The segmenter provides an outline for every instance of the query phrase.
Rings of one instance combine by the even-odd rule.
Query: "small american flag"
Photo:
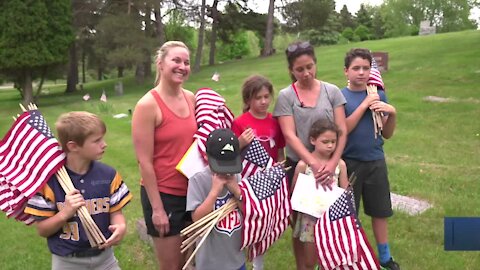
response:
[[[105,91],[103,91],[101,97],[100,96],[100,101],[105,102],[107,102],[107,97]]]
[[[367,83],[369,85],[376,85],[378,90],[385,90],[385,89],[382,77],[375,59],[372,56],[372,60],[370,74],[369,79]]]
[[[273,159],[257,139],[254,139],[247,147],[244,151],[244,158],[242,164],[242,170],[241,175],[243,179],[256,174],[258,170],[269,168],[273,165]]]
[[[282,165],[277,165],[265,170],[259,171],[256,174],[242,180],[239,184],[244,198],[245,208],[243,230],[243,237],[241,249],[248,247],[248,257],[251,259],[264,253],[282,234],[288,226],[288,218],[291,212],[291,208],[290,201],[288,197],[288,190],[285,170]]]
[[[194,138],[198,139],[198,147],[203,156],[205,156],[206,146],[206,141],[210,132],[216,129],[223,128],[231,128],[234,117],[232,112],[226,107],[224,98],[213,90],[209,88],[201,88],[195,93],[196,102],[195,117],[199,127],[197,131],[194,135]]]
[[[348,188],[329,208],[317,221],[315,228],[315,242],[317,249],[319,259],[323,269],[329,270],[332,269],[369,269],[371,270],[380,269],[379,264],[356,215],[352,188]]]
[[[28,224],[34,220],[28,215],[23,213],[26,203],[49,179],[54,174],[64,165],[65,157],[64,153],[45,121],[41,113],[37,110],[30,110],[19,116],[0,143],[0,209],[7,213],[8,217],[23,221]]]

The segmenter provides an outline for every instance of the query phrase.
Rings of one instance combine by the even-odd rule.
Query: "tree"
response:
[[[356,27],[355,20],[354,22],[354,18],[352,15],[348,10],[347,6],[345,5],[343,5],[342,10],[341,8],[339,17],[342,28],[342,29],[346,29],[348,27],[352,29]]]
[[[266,26],[265,37],[264,47],[261,54],[263,56],[269,56],[273,54],[274,53],[273,42],[273,38],[274,26],[273,22],[274,16],[274,8],[275,0],[270,0],[269,4],[268,15]]]
[[[362,25],[368,28],[371,28],[372,26],[372,14],[370,14],[369,10],[366,8],[364,4],[361,4],[359,9],[356,14],[356,18],[358,25]]]
[[[200,69],[201,58],[203,49],[204,41],[205,26],[206,20],[205,22],[206,4],[206,0],[202,0],[202,2],[200,10],[200,26],[199,30],[197,46],[197,50],[195,56],[195,60],[193,70],[194,72],[198,72]]]
[[[329,15],[334,11],[335,5],[335,0],[301,0],[286,4],[282,12],[283,15],[286,21],[285,28],[288,32],[297,32],[310,29],[315,29],[324,26],[327,22]]]
[[[27,104],[34,101],[32,81],[37,77],[45,78],[48,69],[65,63],[68,55],[68,49],[74,38],[71,26],[70,0],[46,1],[34,1],[26,3],[20,0],[1,1],[0,3],[0,45],[0,72],[5,74],[14,81],[23,98],[23,102]]]

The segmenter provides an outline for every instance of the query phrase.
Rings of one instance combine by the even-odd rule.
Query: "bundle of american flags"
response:
[[[31,224],[34,220],[31,216],[23,212],[27,202],[49,179],[53,175],[64,165],[65,156],[58,143],[44,119],[41,113],[37,110],[30,110],[24,112],[18,116],[10,129],[0,143],[0,209],[5,212],[9,218],[14,218],[27,224]]]
[[[372,57],[371,69],[369,79],[367,83],[367,94],[371,94],[375,93],[376,94],[378,89],[383,90],[384,90],[384,84],[379,70],[376,62],[374,58]],[[377,139],[377,135],[381,136],[383,128],[383,114],[379,112],[377,112],[371,111],[373,123],[374,125],[374,134]]]
[[[23,212],[29,199],[46,184],[49,179],[55,174],[59,182],[66,193],[75,188],[64,166],[65,162],[65,155],[42,115],[35,104],[28,104],[28,111],[21,105],[23,113],[16,118],[12,126],[0,144],[0,209],[6,213],[8,217],[21,221],[28,225],[32,224],[36,220],[30,215]],[[87,234],[91,246],[95,247],[105,243],[106,239],[88,212],[86,207],[82,206],[77,211]]]
[[[357,217],[354,205],[354,200],[352,188],[348,187],[345,191],[329,208],[317,221],[315,228],[315,242],[317,249],[319,260],[323,269],[327,270],[336,269],[351,269],[360,270],[364,269],[375,270],[381,268],[370,245],[363,229]]]
[[[380,69],[379,71],[377,63],[374,57],[372,57],[371,67],[369,79],[367,83],[367,85],[374,85],[380,90],[385,90],[384,83],[381,74]]]
[[[194,138],[197,139],[198,147],[203,156],[205,156],[206,142],[208,136],[213,130],[221,128],[230,128],[233,122],[234,116],[225,103],[225,99],[211,88],[201,88],[195,93],[196,102],[195,115],[197,123],[199,127],[197,131],[194,135]]]
[[[281,236],[288,226],[288,218],[291,212],[291,206],[288,194],[288,187],[284,165],[278,165],[272,166],[273,160],[258,140],[254,139],[246,150],[243,162],[242,180],[239,184],[244,199],[245,213],[244,211],[243,237],[241,249],[248,247],[248,257],[252,259],[259,255],[264,254],[267,249]]]

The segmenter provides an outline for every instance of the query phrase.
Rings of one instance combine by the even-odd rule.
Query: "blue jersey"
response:
[[[366,110],[362,117],[354,129],[349,133],[346,145],[342,157],[346,159],[353,159],[361,161],[371,161],[384,159],[383,145],[384,143],[382,136],[375,137],[374,125],[371,112],[370,110]],[[347,102],[345,105],[345,113],[347,118],[355,111],[365,98],[367,94],[367,91],[352,91],[346,87],[341,91]],[[384,91],[379,90],[378,93],[381,101],[388,103]]]
[[[87,173],[82,175],[76,173],[67,169],[69,175],[76,189],[80,191],[85,200],[88,211],[99,228],[107,240],[112,234],[108,229],[110,222],[110,214],[121,209],[131,200],[132,196],[119,174],[112,168],[104,164],[97,161],[93,161]],[[80,252],[91,248],[85,231],[79,217],[76,215],[69,219],[62,229],[47,238],[48,246],[52,253],[61,256],[66,256],[74,252]],[[53,216],[61,210],[65,202],[65,193],[57,179],[56,176],[52,176],[45,186],[32,198],[28,202],[25,212],[32,215],[38,220],[42,220]]]

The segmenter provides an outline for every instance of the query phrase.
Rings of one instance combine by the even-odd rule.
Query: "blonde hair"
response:
[[[68,148],[66,146],[69,141],[72,141],[82,147],[87,137],[97,132],[106,133],[106,126],[104,122],[96,115],[89,112],[83,111],[73,111],[61,115],[56,121],[55,126],[60,144],[65,152],[68,152]]]
[[[166,56],[171,48],[180,47],[184,48],[189,52],[188,48],[183,42],[179,41],[167,41],[158,49],[155,56],[156,74],[155,82],[155,86],[159,84],[161,75],[160,73],[159,66],[160,61],[164,60]]]

